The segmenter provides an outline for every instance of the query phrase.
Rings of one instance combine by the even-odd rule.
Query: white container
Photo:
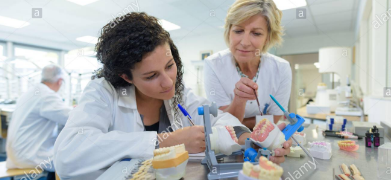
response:
[[[167,168],[161,169],[155,169],[155,176],[157,180],[164,180],[168,179],[173,180],[178,180],[184,177],[187,163],[188,163],[188,159],[187,159],[176,167]]]
[[[391,169],[391,143],[386,143],[378,147],[378,164],[377,162],[378,178],[390,179]]]
[[[315,104],[310,104],[306,106],[307,112],[307,114],[330,114],[330,106],[319,105]]]

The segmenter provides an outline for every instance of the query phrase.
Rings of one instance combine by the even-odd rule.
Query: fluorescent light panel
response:
[[[96,44],[98,42],[98,38],[97,37],[89,36],[84,36],[76,38],[76,40],[83,42],[94,44]]]
[[[70,2],[77,4],[81,6],[86,6],[84,5],[90,4],[99,0],[67,0]]]
[[[29,25],[31,23],[28,23],[28,22],[15,19],[2,16],[0,16],[0,25],[6,26],[14,28],[21,28]]]
[[[274,1],[276,5],[281,11],[290,9],[294,9],[295,8],[307,6],[306,0],[274,0]]]
[[[175,24],[170,22],[163,19],[160,19],[159,22],[166,31],[170,31],[180,29],[181,27]]]

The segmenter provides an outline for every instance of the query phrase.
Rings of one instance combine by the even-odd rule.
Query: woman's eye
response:
[[[156,74],[152,74],[154,75],[147,77],[148,80],[153,79],[151,78],[155,77]]]
[[[257,36],[263,35],[260,33],[252,33]]]
[[[242,32],[242,30],[234,30],[235,33],[238,34]]]
[[[174,64],[172,64],[167,67],[169,69],[171,69]]]

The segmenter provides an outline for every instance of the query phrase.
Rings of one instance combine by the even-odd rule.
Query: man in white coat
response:
[[[53,147],[59,133],[58,131],[59,127],[63,127],[68,119],[68,115],[71,109],[63,102],[61,97],[57,93],[63,82],[63,72],[61,68],[55,65],[49,65],[43,68],[41,82],[30,89],[19,98],[8,129],[8,134],[6,147],[7,155],[7,160],[6,165],[8,169],[19,168],[34,168],[49,171],[48,177],[54,175],[54,171],[53,160]]]

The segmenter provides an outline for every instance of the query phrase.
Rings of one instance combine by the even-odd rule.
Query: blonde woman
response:
[[[206,93],[210,101],[215,101],[222,111],[228,112],[235,116],[244,124],[251,129],[255,126],[255,116],[261,114],[256,101],[256,96],[258,97],[262,111],[266,110],[267,114],[274,115],[275,124],[282,117],[283,113],[268,95],[273,95],[286,110],[287,108],[291,90],[292,76],[290,65],[286,60],[266,52],[275,45],[279,45],[282,41],[283,29],[281,25],[282,12],[276,6],[272,0],[237,0],[229,9],[226,17],[224,38],[229,49],[224,50],[214,54],[205,60],[204,72]],[[267,103],[269,106],[265,108]]]

